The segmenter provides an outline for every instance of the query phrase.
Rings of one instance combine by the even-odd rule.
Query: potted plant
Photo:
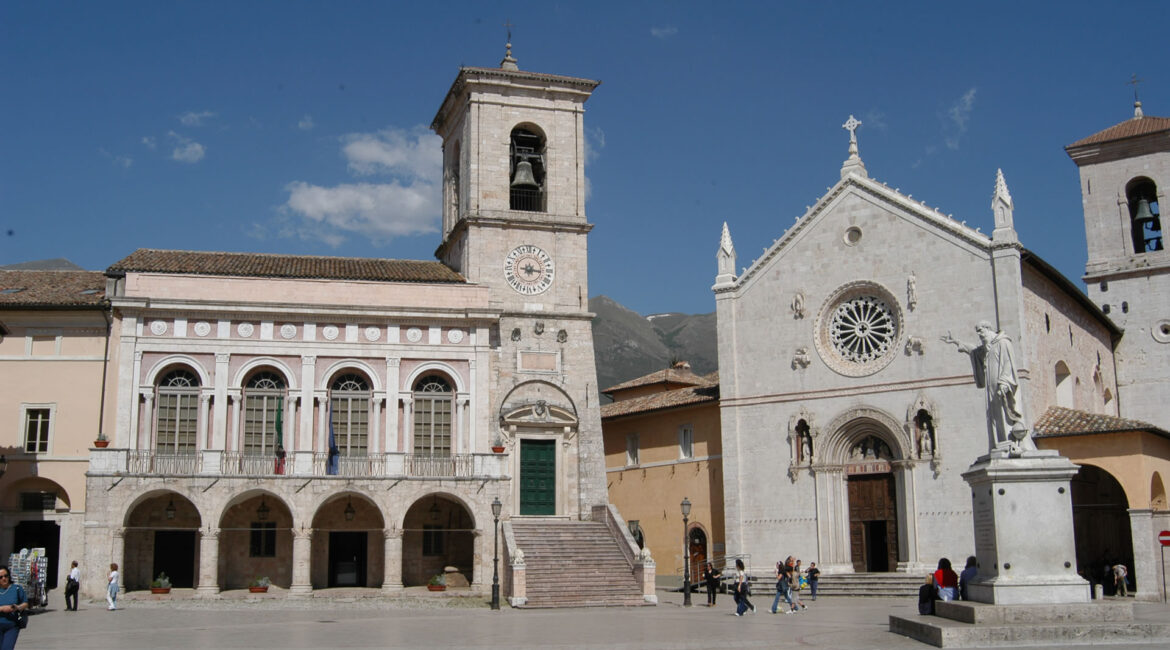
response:
[[[444,591],[446,588],[446,579],[444,574],[436,574],[429,579],[427,586],[429,591]]]
[[[150,589],[152,594],[169,594],[171,590],[171,582],[168,576],[163,571],[155,580],[151,582]]]
[[[258,576],[252,580],[249,586],[249,591],[252,593],[266,593],[271,583],[270,579],[266,576]]]
[[[498,454],[505,452],[505,446],[503,440],[498,436],[496,436],[491,444],[491,448],[493,452]]]
[[[109,445],[109,441],[106,437],[104,432],[99,432],[97,438],[94,442],[94,446],[97,448],[105,448]]]

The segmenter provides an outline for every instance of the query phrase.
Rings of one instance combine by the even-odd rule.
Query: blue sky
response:
[[[438,242],[439,142],[426,130],[460,65],[495,66],[503,56],[505,19],[513,22],[513,51],[522,69],[602,80],[587,108],[591,295],[606,294],[640,313],[710,311],[721,222],[728,221],[742,266],[747,266],[838,178],[849,140],[841,125],[851,113],[861,120],[860,149],[870,175],[990,233],[995,169],[1002,167],[1016,205],[1016,224],[1024,243],[1078,283],[1086,257],[1077,172],[1062,146],[1133,116],[1130,76],[1136,72],[1146,115],[1170,116],[1169,55],[1156,27],[1170,19],[1170,2],[1008,2],[957,3],[765,2],[45,2],[0,3],[0,116],[0,264],[63,256],[91,270],[104,268],[139,247],[431,259]]]

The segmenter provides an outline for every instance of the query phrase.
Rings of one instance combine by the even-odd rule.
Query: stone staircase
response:
[[[919,587],[923,584],[926,572],[921,575],[902,573],[869,573],[822,575],[819,581],[818,596],[904,597],[917,599]],[[802,596],[806,596],[810,592],[802,591]]]
[[[512,519],[511,525],[517,547],[523,551],[526,568],[526,582],[527,602],[520,607],[537,608],[615,606],[639,606],[647,604],[630,565],[606,523],[598,521],[526,520]]]

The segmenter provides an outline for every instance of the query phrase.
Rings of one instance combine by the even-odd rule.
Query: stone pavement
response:
[[[680,593],[660,591],[658,607],[537,610],[488,610],[486,599],[406,597],[394,600],[377,598],[248,599],[159,601],[128,599],[117,612],[107,612],[103,602],[83,602],[78,613],[52,609],[31,617],[29,628],[22,633],[17,648],[42,650],[192,648],[531,648],[828,648],[844,650],[875,648],[926,650],[930,647],[887,631],[889,613],[912,614],[917,603],[898,599],[829,597],[808,603],[808,610],[792,615],[771,615],[765,611],[771,599],[757,599],[758,614],[733,617],[731,599],[721,597],[719,607],[682,608]],[[1170,606],[1137,603],[1136,609],[1140,617],[1167,617]],[[1160,646],[1128,644],[1112,648],[1151,648]],[[698,594],[694,603],[705,603],[705,596]]]

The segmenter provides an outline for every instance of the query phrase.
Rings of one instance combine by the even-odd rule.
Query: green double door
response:
[[[555,501],[556,495],[556,440],[534,440],[520,439],[520,515],[556,515]]]

